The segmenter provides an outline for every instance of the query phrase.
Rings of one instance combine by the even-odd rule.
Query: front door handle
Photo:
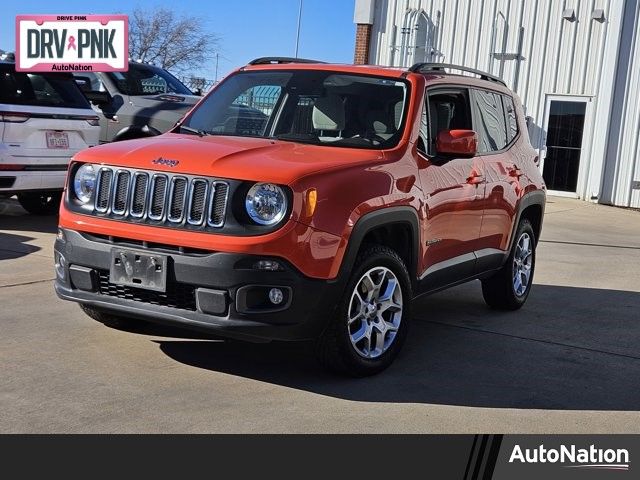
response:
[[[466,183],[472,185],[477,185],[483,183],[485,180],[484,176],[480,175],[471,175],[473,176],[468,177]]]

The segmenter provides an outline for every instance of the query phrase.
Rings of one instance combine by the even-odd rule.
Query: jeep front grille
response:
[[[98,173],[94,206],[95,212],[117,219],[156,224],[161,223],[171,226],[185,225],[218,228],[224,225],[227,207],[229,184],[220,180],[200,177],[108,167],[101,167]]]
[[[99,288],[98,292],[102,295],[108,296],[150,304],[184,310],[196,311],[196,287],[192,285],[177,282],[173,283],[167,292],[158,292],[141,289],[134,287],[119,285],[110,282],[109,270],[98,270],[99,278]]]
[[[110,194],[111,184],[113,177],[113,171],[109,169],[102,169],[99,174],[99,177],[97,182],[98,190],[96,193],[96,202],[95,207],[97,211],[101,212],[105,212],[108,210]]]
[[[139,218],[143,216],[145,212],[146,200],[148,193],[149,177],[146,173],[136,172],[133,178],[133,182],[131,199],[130,215]]]
[[[115,175],[114,195],[113,196],[112,211],[114,214],[121,215],[125,213],[128,201],[129,193],[130,173],[127,171],[117,171]]]

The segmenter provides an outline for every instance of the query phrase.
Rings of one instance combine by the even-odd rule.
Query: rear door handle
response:
[[[467,178],[467,184],[473,185],[477,185],[483,183],[485,179],[484,176],[480,175],[473,175]]]

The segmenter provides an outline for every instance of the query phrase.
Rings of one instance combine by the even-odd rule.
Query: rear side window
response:
[[[90,105],[76,84],[72,75],[66,74],[28,73],[15,72],[12,68],[1,68],[0,73],[0,103],[20,105],[78,108],[90,108]]]
[[[508,96],[503,96],[503,101],[507,122],[507,143],[511,143],[511,142],[517,135],[518,131],[518,127],[516,117],[516,113],[514,103],[512,98]]]
[[[478,149],[480,153],[487,153],[504,149],[508,145],[506,120],[501,99],[502,95],[487,91],[475,90],[473,96],[477,114],[476,129],[479,136],[479,145]]]

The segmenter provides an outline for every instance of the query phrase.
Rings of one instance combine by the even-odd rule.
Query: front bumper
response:
[[[339,298],[340,286],[337,282],[307,278],[283,259],[244,254],[215,252],[181,252],[168,246],[148,246],[119,242],[63,228],[64,239],[58,238],[55,244],[56,256],[64,256],[63,273],[56,276],[55,289],[60,298],[85,304],[118,315],[143,319],[154,322],[175,324],[189,328],[252,341],[287,340],[302,340],[315,338],[321,333]],[[164,294],[131,287],[124,287],[110,282],[111,251],[114,247],[154,253],[167,256],[167,290]],[[255,298],[271,288],[280,288],[284,293],[285,300],[279,305],[256,302]],[[275,260],[282,266],[282,271],[258,270],[252,267],[258,260]]]

